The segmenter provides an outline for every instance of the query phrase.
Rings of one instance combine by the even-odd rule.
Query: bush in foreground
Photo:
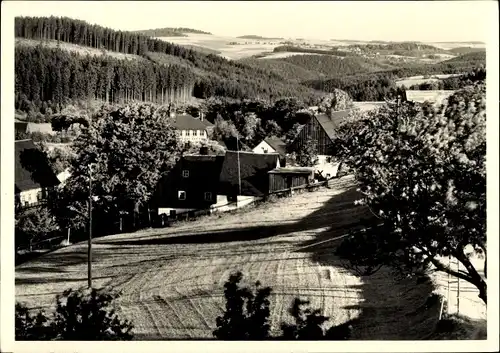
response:
[[[120,294],[113,292],[93,289],[89,290],[77,290],[69,289],[56,297],[57,305],[55,313],[49,316],[42,311],[33,316],[23,304],[16,304],[15,330],[16,340],[130,340],[134,337],[132,331],[133,325],[127,320],[122,320],[116,312],[114,303]]]
[[[226,311],[216,319],[217,327],[212,334],[217,338],[223,340],[262,340],[271,338],[269,321],[270,309],[269,297],[272,291],[271,287],[262,287],[258,281],[255,285],[255,293],[249,288],[240,285],[243,276],[240,271],[230,275],[225,285]],[[281,323],[282,335],[276,338],[287,340],[346,340],[350,338],[352,328],[349,322],[325,330],[323,326],[330,318],[322,315],[320,309],[313,309],[309,307],[309,302],[296,297],[289,311],[295,322],[291,324]]]

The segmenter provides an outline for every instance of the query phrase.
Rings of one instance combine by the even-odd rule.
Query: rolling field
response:
[[[314,307],[321,308],[324,314],[331,317],[328,326],[353,320],[355,339],[416,339],[428,336],[436,324],[439,307],[422,308],[433,287],[430,281],[418,284],[412,278],[398,281],[385,269],[375,275],[361,278],[344,269],[333,254],[337,241],[319,242],[341,236],[349,229],[357,226],[360,219],[369,213],[364,207],[352,205],[358,197],[351,175],[333,181],[330,188],[299,194],[230,214],[213,215],[191,222],[180,223],[167,228],[104,237],[94,240],[93,255],[94,286],[112,288],[123,292],[119,304],[125,317],[134,322],[136,339],[168,339],[211,338],[216,318],[224,308],[223,285],[232,271],[241,270],[247,283],[258,281],[272,287],[271,306],[272,333],[278,335],[280,322],[291,320],[287,311],[295,297],[309,299]],[[86,286],[86,242],[58,250],[16,267],[16,300],[25,302],[28,306],[49,309],[55,295],[70,287]]]

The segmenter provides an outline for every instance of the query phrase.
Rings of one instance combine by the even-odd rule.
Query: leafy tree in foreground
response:
[[[66,184],[66,196],[70,196],[73,208],[82,211],[88,198],[90,164],[92,164],[92,194],[97,198],[94,207],[115,216],[122,212],[136,215],[141,208],[146,207],[160,177],[174,165],[180,150],[180,144],[167,110],[154,104],[142,103],[113,108],[103,107],[93,119],[90,127],[82,132],[73,143],[73,149],[77,157],[72,160],[71,175]]]
[[[49,316],[42,311],[33,316],[23,304],[16,304],[16,340],[130,340],[134,337],[132,331],[133,325],[127,320],[122,320],[116,312],[115,303],[119,297],[119,293],[94,289],[90,290],[86,289],[76,290],[68,289],[61,295],[57,296],[57,305],[55,313]]]
[[[353,168],[363,196],[362,202],[369,207],[376,218],[377,227],[363,236],[350,237],[339,255],[371,268],[372,272],[379,265],[391,265],[406,273],[414,273],[431,269],[445,272],[473,284],[479,291],[479,297],[487,303],[486,264],[483,278],[470,259],[471,249],[476,253],[483,255],[486,263],[486,137],[485,85],[480,84],[457,92],[448,99],[448,104],[434,110],[431,106],[405,104],[401,107],[391,106],[340,128],[338,142],[343,148],[341,154],[349,166]],[[448,267],[448,256],[456,257],[462,266],[461,271]],[[364,250],[366,246],[370,246],[371,258]]]
[[[32,245],[35,240],[45,238],[53,232],[59,229],[58,225],[55,220],[54,216],[52,215],[47,207],[42,207],[36,210],[29,209],[16,216],[17,219],[16,224],[17,231],[27,236],[28,238],[29,251],[32,251]]]

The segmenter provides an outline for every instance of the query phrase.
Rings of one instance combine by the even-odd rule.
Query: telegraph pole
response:
[[[239,195],[241,195],[241,183],[240,166],[239,149],[239,135],[238,133],[236,137],[237,139],[237,154],[238,172],[238,179],[239,191]]]
[[[89,220],[89,227],[88,232],[89,230],[88,243],[88,289],[92,288],[92,270],[91,266],[92,260],[92,164],[89,164],[89,202],[88,200],[89,205],[88,212],[89,212],[88,216]]]

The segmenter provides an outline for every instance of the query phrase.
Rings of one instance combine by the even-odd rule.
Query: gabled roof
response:
[[[195,118],[188,114],[176,114],[174,118],[175,122],[174,123],[174,127],[179,130],[206,130],[207,127],[208,126],[198,119]]]
[[[239,194],[238,163],[238,153],[239,155],[239,175],[241,179],[241,195],[250,196],[263,196],[267,194],[269,185],[268,172],[276,168],[278,163],[279,158],[279,154],[261,154],[249,152],[243,152],[227,151],[224,160],[220,177],[220,181],[219,194],[224,195],[235,195]]]
[[[265,139],[263,140],[272,147],[276,152],[282,156],[286,155],[286,143],[281,139],[277,137],[273,136]]]
[[[316,119],[327,135],[330,139],[334,139],[336,129],[344,118],[346,118],[350,114],[352,110],[345,110],[341,111],[335,111],[331,113],[331,117],[326,114],[318,114],[311,119]]]
[[[204,120],[200,120],[205,126],[210,127],[214,127],[214,124],[213,124],[207,120],[205,118]]]
[[[37,189],[43,187],[52,187],[60,184],[60,183],[56,175],[52,169],[44,153],[38,149],[32,140],[20,140],[15,142],[15,193],[28,190]]]

